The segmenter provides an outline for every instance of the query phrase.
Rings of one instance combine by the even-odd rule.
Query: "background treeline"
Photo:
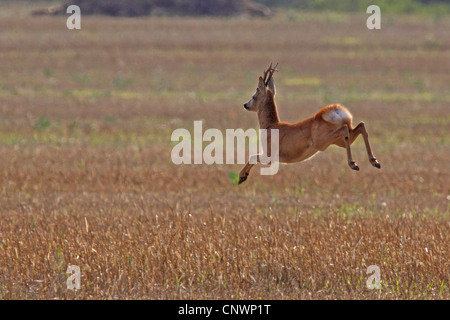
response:
[[[84,14],[105,14],[115,16],[140,16],[152,14],[165,15],[196,15],[227,16],[246,13],[252,15],[271,16],[276,9],[290,9],[316,11],[331,11],[348,12],[365,11],[369,5],[374,4],[379,5],[384,13],[419,13],[450,14],[450,0],[63,0],[59,1],[66,6],[72,4],[78,5]],[[12,2],[21,0],[8,0]]]
[[[160,14],[193,15],[231,15],[236,14],[244,10],[244,5],[249,2],[245,0],[126,0],[73,0],[65,2],[78,5],[84,13],[91,13],[95,14],[102,13],[115,16],[134,16],[147,15],[156,10]]]

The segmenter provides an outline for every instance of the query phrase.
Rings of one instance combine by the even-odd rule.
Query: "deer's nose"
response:
[[[247,103],[244,103],[244,108],[247,109],[248,109]]]

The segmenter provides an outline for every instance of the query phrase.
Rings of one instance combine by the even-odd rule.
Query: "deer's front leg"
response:
[[[259,162],[259,155],[253,155],[242,169],[239,174],[239,184],[243,183],[247,178],[253,166],[258,162]]]

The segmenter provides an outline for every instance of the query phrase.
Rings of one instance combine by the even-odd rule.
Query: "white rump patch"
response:
[[[322,115],[322,118],[326,121],[327,121],[331,123],[340,123],[344,121],[342,120],[351,120],[352,116],[347,110],[339,108],[335,108],[331,109]]]

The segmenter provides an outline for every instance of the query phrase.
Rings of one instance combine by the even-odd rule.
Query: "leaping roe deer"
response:
[[[270,154],[270,129],[278,129],[279,140],[278,149],[279,162],[290,163],[299,162],[308,159],[319,151],[324,151],[333,144],[346,149],[348,164],[352,170],[359,170],[358,166],[352,157],[350,146],[360,133],[364,140],[370,163],[377,168],[382,167],[372,153],[364,122],[360,122],[356,127],[352,127],[352,115],[346,108],[338,104],[329,105],[321,109],[313,116],[296,123],[281,122],[278,115],[277,106],[274,99],[276,92],[273,75],[278,64],[273,68],[271,63],[268,69],[264,71],[263,77],[259,77],[258,86],[254,95],[244,106],[246,110],[256,112],[259,120],[260,129],[267,129],[267,148],[264,152]],[[247,179],[250,171],[256,162],[260,162],[259,155],[255,155],[249,158],[253,161],[248,161],[239,174],[239,185]]]

